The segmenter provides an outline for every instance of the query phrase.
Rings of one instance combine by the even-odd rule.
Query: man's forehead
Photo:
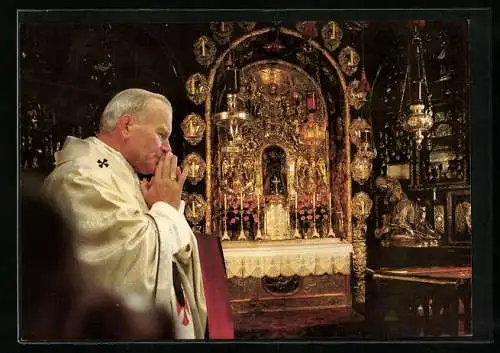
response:
[[[167,103],[161,100],[154,98],[148,104],[148,108],[149,112],[147,119],[156,124],[166,124],[171,128],[172,122],[172,107]]]

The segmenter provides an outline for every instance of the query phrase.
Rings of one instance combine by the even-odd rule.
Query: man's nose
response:
[[[172,150],[170,144],[168,140],[165,140],[161,145],[161,150],[165,153],[171,152]]]

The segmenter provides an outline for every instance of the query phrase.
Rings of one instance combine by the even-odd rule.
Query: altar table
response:
[[[234,314],[254,312],[302,310],[350,307],[351,302],[350,289],[350,277],[352,244],[336,239],[326,238],[324,239],[305,239],[257,242],[253,241],[230,241],[222,243],[227,275],[231,306]]]

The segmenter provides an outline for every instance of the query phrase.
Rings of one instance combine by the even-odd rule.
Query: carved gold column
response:
[[[366,243],[366,231],[367,229],[366,220],[370,215],[373,203],[369,195],[364,192],[357,192],[352,199],[352,210],[355,221],[353,229],[353,265],[354,283],[353,294],[355,302],[361,304],[365,302],[365,277],[367,260]]]

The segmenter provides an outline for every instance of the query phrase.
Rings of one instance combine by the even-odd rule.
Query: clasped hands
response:
[[[141,181],[141,189],[145,201],[150,209],[155,202],[162,201],[168,203],[176,209],[178,209],[180,205],[182,192],[185,181],[187,177],[187,169],[181,172],[181,168],[177,165],[177,157],[170,152],[163,155],[158,163],[154,174],[149,181],[145,180]]]

